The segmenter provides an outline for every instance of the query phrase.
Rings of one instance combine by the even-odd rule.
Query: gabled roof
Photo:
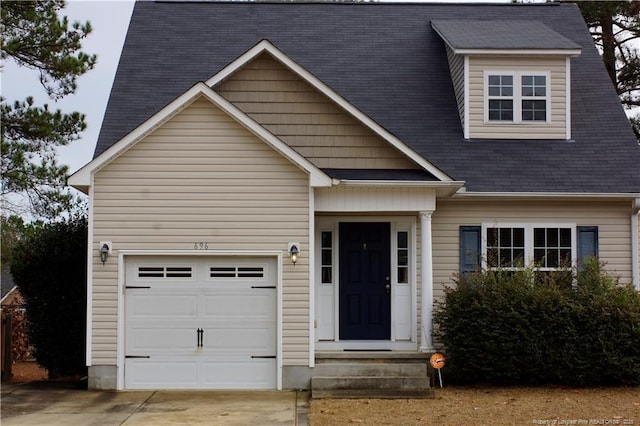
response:
[[[286,67],[357,119],[361,123],[423,168],[438,179],[444,181],[452,181],[452,179],[427,161],[425,158],[416,153],[410,148],[360,111],[329,87],[290,58],[267,40],[262,40],[207,81],[207,85],[214,88],[218,84],[240,69],[249,62],[265,52],[269,54]]]
[[[237,108],[215,92],[205,84],[201,82],[195,85],[170,103],[139,126],[75,173],[69,179],[69,184],[85,192],[92,183],[93,174],[109,163],[182,110],[199,97],[204,97],[226,113],[251,132],[301,169],[309,174],[311,187],[331,186],[332,179],[326,174]]]
[[[441,36],[446,43],[457,53],[462,53],[466,51],[483,50],[510,50],[539,51],[546,54],[550,52],[558,54],[579,54],[581,48],[578,44],[554,31],[542,22],[526,20],[486,20],[464,19],[444,19],[431,21],[431,25]]]
[[[466,181],[466,192],[640,193],[640,149],[579,10],[572,4],[494,5],[363,3],[158,2],[136,2],[95,153],[96,158],[198,81],[207,81],[262,40],[267,40],[285,55],[398,140],[455,181]],[[581,48],[581,55],[571,58],[572,106],[572,140],[465,140],[463,134],[443,40],[429,24],[450,19],[482,21],[528,21],[541,23]]]

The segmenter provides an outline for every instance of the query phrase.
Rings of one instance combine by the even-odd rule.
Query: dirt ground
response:
[[[588,389],[542,388],[452,388],[436,389],[434,399],[390,400],[365,399],[361,400],[311,400],[309,421],[311,426],[354,424],[375,425],[557,425],[631,425],[640,426],[640,388],[608,388]]]
[[[25,361],[14,363],[12,367],[12,373],[13,375],[11,381],[14,382],[27,382],[34,381],[47,380],[48,376],[47,371],[43,369],[35,362]]]

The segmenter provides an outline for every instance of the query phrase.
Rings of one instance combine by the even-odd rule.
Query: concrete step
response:
[[[319,390],[352,390],[356,389],[383,390],[412,390],[417,391],[422,390],[426,390],[430,388],[430,382],[429,378],[425,376],[417,377],[385,377],[345,376],[341,377],[329,376],[314,376],[311,380],[311,386],[312,392]]]
[[[314,399],[327,399],[331,398],[338,399],[425,399],[434,397],[434,392],[430,389],[413,390],[399,389],[349,389],[345,390],[341,389],[331,389],[327,390],[313,390],[310,396]]]
[[[407,363],[427,363],[429,359],[430,354],[413,351],[316,351],[315,356],[316,364],[327,362],[332,362],[356,360],[359,362],[375,363],[380,362]]]
[[[427,367],[426,363],[373,362],[367,362],[348,360],[352,362],[332,362],[317,363],[314,369],[313,376],[332,376],[336,377],[349,376],[362,376],[385,377],[393,376],[398,377],[423,376],[427,377]]]

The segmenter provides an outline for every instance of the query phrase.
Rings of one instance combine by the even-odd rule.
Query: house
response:
[[[306,388],[328,356],[374,357],[381,352],[397,359],[423,358],[434,351],[432,309],[454,274],[482,267],[536,265],[544,271],[597,254],[624,283],[639,285],[638,214],[640,207],[640,150],[578,8],[572,4],[516,5],[172,2],[148,1],[135,6],[93,160],[69,178],[71,185],[89,194],[89,232],[87,360],[90,387],[105,389],[281,389]]]
[[[24,302],[19,290],[14,281],[8,267],[2,267],[0,270],[0,286],[1,290],[0,305],[2,308],[12,306],[22,306]]]

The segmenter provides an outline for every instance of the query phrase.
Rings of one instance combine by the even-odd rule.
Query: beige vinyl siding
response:
[[[469,122],[470,138],[527,139],[566,139],[566,63],[564,57],[511,57],[486,56],[476,57],[470,56],[469,61]],[[551,118],[550,122],[530,124],[518,123],[485,123],[484,105],[484,71],[537,71],[550,73],[550,106]]]
[[[324,95],[265,52],[213,89],[219,93],[271,132],[276,135],[319,168],[345,168],[414,169],[418,167],[388,143],[359,122]]]
[[[448,45],[446,47],[447,56],[454,89],[455,95],[457,101],[460,119],[463,126],[465,121],[464,110],[464,105],[465,101],[464,96],[464,57],[461,55],[456,55]]]
[[[93,203],[93,271],[92,359],[94,365],[115,364],[117,339],[117,253],[121,250],[193,250],[195,242],[207,242],[210,250],[286,251],[288,242],[300,242],[304,253],[308,253],[309,231],[309,188],[307,175],[204,98],[200,98],[98,172],[95,177]],[[309,354],[308,256],[302,256],[294,268],[285,256],[283,264],[283,359],[284,365],[308,365]],[[113,241],[114,253],[104,266],[97,257],[99,241]]]
[[[608,264],[606,270],[620,277],[621,283],[631,283],[631,246],[629,205],[628,201],[616,202],[594,202],[510,201],[467,201],[439,200],[437,209],[433,215],[433,247],[434,295],[437,299],[443,297],[443,285],[452,285],[451,276],[459,271],[459,225],[478,225],[495,222],[526,223],[574,223],[578,226],[598,226],[599,238],[599,258]]]

